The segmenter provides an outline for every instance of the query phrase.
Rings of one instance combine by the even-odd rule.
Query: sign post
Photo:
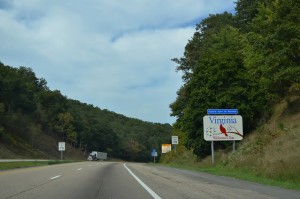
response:
[[[61,161],[63,158],[63,151],[65,151],[65,142],[59,142],[58,145],[58,150],[61,151]]]
[[[203,125],[204,139],[207,141],[211,141],[212,164],[214,164],[214,150],[213,141],[233,141],[233,151],[235,151],[235,141],[238,140],[242,140],[243,138],[243,123],[242,116],[235,114],[239,114],[237,109],[208,109],[207,111],[207,115],[203,117]]]
[[[212,164],[214,164],[214,144],[212,140],[211,143],[211,150],[212,160]]]
[[[235,152],[236,148],[236,143],[234,139],[233,144],[233,152]]]
[[[151,156],[154,158],[154,165],[155,163],[155,157],[157,157],[157,153],[155,148],[153,149],[152,150]]]
[[[173,136],[171,137],[172,141],[172,145],[174,145],[174,149],[176,153],[176,146],[179,142],[178,141],[178,136]]]

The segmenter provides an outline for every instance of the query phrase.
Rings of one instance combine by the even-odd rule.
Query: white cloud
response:
[[[129,116],[152,122],[171,123],[176,120],[169,117],[170,111],[168,105],[176,99],[176,92],[182,83],[180,75],[175,72],[176,64],[172,62],[171,58],[182,57],[186,43],[193,35],[195,22],[211,13],[218,13],[233,10],[233,0],[222,1],[216,0],[207,1],[203,0],[131,0],[127,1],[113,0],[93,0],[79,1],[67,0],[63,1],[57,0],[0,0],[0,61],[11,66],[30,66],[38,76],[47,79],[49,88],[60,90],[66,96]]]

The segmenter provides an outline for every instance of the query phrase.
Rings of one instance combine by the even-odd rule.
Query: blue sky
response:
[[[174,123],[176,118],[170,116],[169,104],[176,100],[176,92],[182,84],[180,73],[175,73],[176,65],[171,59],[183,57],[185,46],[195,31],[195,25],[210,14],[221,13],[225,11],[233,12],[235,4],[233,0],[130,0],[126,1],[116,0],[26,0],[0,0],[0,61],[7,65],[16,67],[23,66],[32,68],[38,78],[46,78],[50,90],[60,90],[62,94],[70,98],[134,118],[150,122],[169,123]]]

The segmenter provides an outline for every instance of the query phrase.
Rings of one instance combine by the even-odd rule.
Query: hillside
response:
[[[232,153],[232,146],[230,145],[224,149],[215,150],[215,165],[211,164],[211,155],[199,160],[191,151],[186,150],[182,144],[178,146],[176,152],[174,151],[164,156],[160,161],[163,163],[196,169],[203,168],[210,168],[215,167],[224,169],[228,171],[247,174],[250,173],[257,176],[261,176],[270,179],[274,179],[278,181],[291,181],[300,183],[300,127],[300,96],[295,96],[284,99],[273,107],[274,112],[271,117],[266,123],[261,125],[256,129],[248,134],[242,141],[238,142],[236,151]],[[239,178],[239,173],[234,175]]]
[[[228,163],[228,167],[250,169],[256,173],[268,177],[293,179],[296,181],[300,182],[300,137],[300,96],[295,96],[284,100],[275,106],[274,113],[268,122],[257,129],[248,136],[240,143],[237,152],[229,156]]]
[[[87,153],[94,150],[107,152],[110,157],[133,161],[149,161],[151,158],[150,153],[153,148],[158,148],[163,143],[169,141],[172,129],[171,124],[163,124],[147,122],[137,119],[127,117],[123,115],[69,98],[61,94],[59,90],[50,90],[47,86],[46,80],[42,78],[37,78],[31,68],[25,67],[21,67],[17,68],[5,65],[0,62],[0,158],[47,158],[56,159],[61,157],[58,151],[58,142],[63,141],[67,143],[66,151],[64,157],[68,159],[79,159],[86,158]]]
[[[0,159],[24,159],[22,158],[29,159],[60,159],[61,155],[58,150],[58,143],[60,140],[54,137],[44,134],[39,135],[39,141],[35,142],[35,146],[33,147],[29,144],[23,140],[19,140],[13,144],[1,142],[0,149]],[[85,152],[77,148],[73,148],[71,145],[67,144],[66,146],[66,150],[63,154],[63,160],[81,160],[86,159],[87,155]]]
[[[223,13],[210,15],[197,24],[193,36],[187,43],[182,57],[172,59],[177,65],[176,69],[182,73],[183,84],[178,90],[176,100],[170,105],[173,116],[178,117],[173,129],[181,138],[182,145],[177,147],[177,153],[173,152],[161,158],[162,162],[188,166],[194,168],[205,168],[225,171],[228,175],[240,177],[247,173],[251,176],[271,179],[276,181],[295,182],[300,188],[300,143],[299,138],[300,128],[299,124],[300,114],[300,53],[299,49],[300,39],[300,12],[299,1],[287,0],[277,1],[249,0],[237,0],[235,9],[235,13]],[[226,109],[236,108],[243,119],[243,132],[244,140],[238,143],[237,151],[232,154],[232,142],[222,141],[214,142],[216,165],[211,166],[211,143],[205,140],[203,131],[204,127],[202,117],[207,114],[207,109]]]

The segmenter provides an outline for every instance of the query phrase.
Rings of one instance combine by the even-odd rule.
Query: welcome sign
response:
[[[203,117],[204,137],[205,141],[227,141],[242,140],[243,138],[243,121],[241,116],[239,115],[208,115]]]

